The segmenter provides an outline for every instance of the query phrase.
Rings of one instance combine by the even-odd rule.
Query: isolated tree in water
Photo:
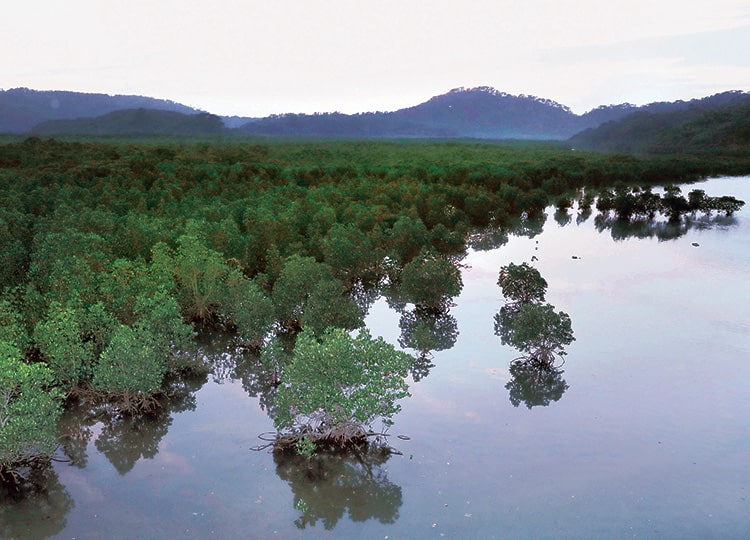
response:
[[[565,312],[555,312],[554,306],[547,304],[539,304],[532,303],[522,305],[518,312],[508,318],[504,324],[509,336],[509,343],[523,353],[526,358],[542,366],[553,364],[556,356],[561,357],[566,355],[565,346],[569,345],[574,340],[570,317]]]
[[[373,339],[365,328],[353,337],[343,329],[333,328],[328,330],[318,339],[311,330],[305,330],[298,336],[291,362],[284,371],[276,399],[278,410],[274,424],[279,432],[276,446],[278,450],[295,444],[297,449],[312,454],[318,445],[332,445],[338,448],[365,443],[376,421],[381,420],[386,427],[392,424],[392,417],[401,409],[396,401],[409,395],[406,377],[413,358],[379,338]]]
[[[562,311],[556,312],[551,304],[544,302],[547,284],[538,270],[525,263],[518,265],[512,263],[500,269],[498,283],[508,301],[495,316],[495,333],[501,337],[502,343],[513,346],[524,354],[523,360],[542,368],[552,368],[556,356],[561,357],[566,354],[565,347],[574,340],[570,317]]]

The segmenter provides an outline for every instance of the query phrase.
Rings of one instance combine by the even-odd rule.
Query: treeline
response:
[[[204,368],[188,351],[195,322],[235,331],[241,344],[257,348],[275,334],[294,334],[303,328],[320,335],[330,327],[353,329],[361,326],[369,307],[385,287],[399,305],[411,303],[437,320],[461,286],[457,266],[472,231],[505,228],[520,215],[540,216],[545,206],[584,187],[605,187],[618,183],[643,186],[690,181],[709,174],[750,172],[750,162],[590,155],[542,145],[389,143],[167,144],[115,144],[63,142],[33,138],[0,146],[0,335],[0,371],[5,401],[0,400],[0,475],[34,455],[48,455],[55,442],[49,428],[64,397],[105,398],[124,412],[149,411],[157,407],[165,376]]]

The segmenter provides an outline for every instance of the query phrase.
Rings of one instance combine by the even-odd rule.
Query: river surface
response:
[[[264,443],[257,435],[274,430],[254,361],[206,344],[203,353],[213,361],[216,373],[182,387],[183,395],[155,420],[109,424],[91,419],[68,442],[74,463],[55,462],[46,493],[0,507],[0,534],[7,538],[125,539],[210,538],[469,538],[486,539],[601,538],[750,539],[750,209],[747,204],[733,219],[697,220],[677,238],[659,239],[671,231],[638,229],[638,237],[598,226],[593,217],[561,226],[550,209],[542,232],[532,237],[513,237],[499,249],[470,252],[463,262],[463,291],[449,311],[448,337],[435,349],[417,382],[410,378],[411,397],[403,400],[388,442],[401,453],[364,463],[354,459],[332,458],[313,464],[277,459],[267,450],[250,450]],[[549,283],[546,300],[570,315],[576,339],[568,348],[563,372],[533,393],[508,369],[518,353],[494,334],[493,318],[504,302],[496,278],[501,265],[532,260]],[[372,334],[397,345],[401,336],[400,315],[378,299],[366,320]],[[750,203],[750,178],[723,178],[682,188],[704,188],[708,195],[733,195]]]

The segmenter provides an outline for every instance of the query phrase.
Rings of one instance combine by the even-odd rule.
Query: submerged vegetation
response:
[[[317,446],[369,437],[375,419],[389,420],[398,408],[394,401],[407,396],[406,374],[417,380],[430,370],[429,351],[450,348],[458,333],[449,308],[461,290],[460,261],[469,245],[477,249],[502,245],[510,232],[532,235],[547,204],[566,210],[573,201],[592,206],[597,190],[615,189],[609,210],[601,196],[596,208],[630,217],[642,214],[637,201],[632,211],[624,209],[637,185],[644,200],[652,202],[650,187],[694,180],[709,174],[750,172],[750,161],[684,157],[639,158],[583,154],[548,145],[396,142],[204,144],[199,142],[84,143],[34,139],[0,145],[0,250],[0,354],[3,400],[0,404],[0,462],[4,479],[31,460],[48,459],[55,449],[54,425],[62,407],[78,400],[107,403],[115,417],[159,413],[168,380],[209,369],[198,356],[189,352],[198,325],[233,332],[238,347],[259,351],[275,389],[274,418],[281,440],[290,441],[305,455]],[[499,325],[516,347],[544,363],[572,340],[569,319],[547,308],[532,287],[529,293],[505,295],[519,305],[506,309],[513,322]],[[382,294],[402,315],[400,345],[419,351],[413,359],[363,331],[353,337],[347,332],[360,328],[372,303]],[[742,202],[690,193],[683,209],[733,213]],[[525,335],[537,326],[551,329],[557,338],[539,345]],[[682,208],[681,196],[669,188],[660,201]]]

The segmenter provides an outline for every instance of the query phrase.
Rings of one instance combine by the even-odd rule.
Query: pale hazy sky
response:
[[[256,116],[286,112],[358,112],[395,109],[416,104],[456,87],[490,86],[514,94],[530,94],[558,101],[580,113],[602,104],[629,102],[639,104],[662,100],[689,99],[732,89],[750,91],[750,0],[629,0],[617,3],[604,0],[262,0],[6,0],[0,20],[0,89],[20,87],[141,95],[170,99],[218,114]]]

